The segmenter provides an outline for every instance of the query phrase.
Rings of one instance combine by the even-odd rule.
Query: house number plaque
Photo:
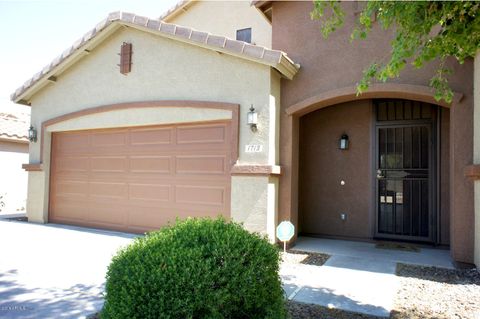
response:
[[[263,145],[251,144],[245,146],[245,152],[248,153],[258,153],[263,151]]]

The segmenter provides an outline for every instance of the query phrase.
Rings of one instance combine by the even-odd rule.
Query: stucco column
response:
[[[295,226],[295,231],[297,236],[299,230],[298,227],[298,165],[299,121],[298,117],[288,115],[282,109],[280,123],[281,127],[280,134],[280,139],[282,142],[280,145],[280,164],[282,168],[282,174],[280,179],[279,192],[279,207],[278,222],[286,220],[291,221]]]
[[[473,157],[474,133],[473,129],[474,101],[473,96],[468,93],[473,91],[473,86],[465,87],[464,97],[458,102],[452,105],[450,113],[450,219],[450,246],[453,259],[458,262],[467,263],[474,263],[474,186],[472,181],[465,175],[465,171],[472,163]],[[474,81],[465,80],[466,83]]]
[[[474,147],[473,165],[480,165],[480,50],[479,50],[474,60],[474,115],[473,119],[474,123]],[[474,262],[479,270],[480,268],[480,180],[476,180],[474,183],[474,192],[475,212],[474,243]]]

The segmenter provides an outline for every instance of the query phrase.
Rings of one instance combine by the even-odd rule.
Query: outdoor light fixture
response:
[[[30,142],[36,142],[37,140],[37,133],[36,129],[32,126],[31,125],[28,131],[28,138]]]
[[[339,142],[339,149],[343,150],[347,150],[349,146],[349,139],[348,135],[344,134],[343,134],[340,139]]]
[[[253,104],[252,104],[247,115],[247,125],[250,125],[251,130],[254,132],[258,131],[257,130],[258,117],[256,116],[258,115],[253,106]]]

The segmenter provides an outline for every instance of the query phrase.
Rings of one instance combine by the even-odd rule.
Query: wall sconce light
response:
[[[339,149],[343,150],[347,150],[349,146],[349,139],[348,135],[344,134],[343,134],[340,139],[339,142]]]
[[[28,131],[28,140],[31,142],[36,142],[37,140],[37,130],[32,126],[31,125]]]
[[[258,115],[253,106],[253,104],[252,104],[247,115],[247,125],[250,125],[252,132],[256,132],[257,131]]]

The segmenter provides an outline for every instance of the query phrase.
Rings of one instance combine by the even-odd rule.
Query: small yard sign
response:
[[[284,253],[286,250],[286,244],[294,235],[294,225],[289,221],[283,221],[277,226],[276,233],[277,238],[284,243]]]

